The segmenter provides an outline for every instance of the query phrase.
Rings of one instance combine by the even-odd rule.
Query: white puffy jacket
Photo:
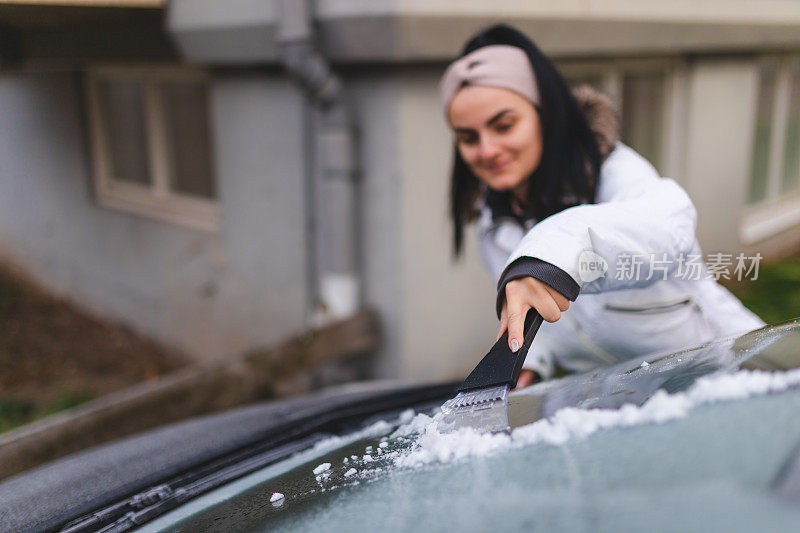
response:
[[[699,345],[717,337],[744,332],[763,326],[763,322],[703,270],[703,279],[686,279],[675,275],[680,258],[701,252],[695,236],[696,212],[686,192],[672,179],[660,178],[654,167],[631,148],[619,142],[601,166],[595,203],[568,208],[537,223],[529,221],[524,228],[512,219],[493,220],[488,207],[483,208],[478,224],[482,257],[495,280],[499,280],[508,265],[522,257],[535,258],[559,267],[580,286],[580,294],[558,322],[542,324],[523,367],[537,371],[545,379],[552,376],[554,362],[571,371],[584,371],[627,358]],[[591,277],[579,269],[579,257],[587,251],[600,255],[611,269],[605,276],[586,282]],[[641,276],[616,275],[615,268],[621,256],[655,257],[657,263],[649,280],[650,260],[641,265]]]

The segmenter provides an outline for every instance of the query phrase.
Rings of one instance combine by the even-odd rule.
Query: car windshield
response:
[[[640,531],[650,526],[655,515],[668,529],[791,530],[800,520],[800,476],[795,454],[800,438],[800,371],[791,369],[800,366],[800,323],[794,321],[676,353],[639,358],[588,373],[542,383],[511,393],[509,404],[510,434],[485,435],[467,431],[444,435],[437,433],[430,413],[403,412],[397,420],[375,422],[356,434],[333,438],[195,500],[145,526],[141,531],[264,531],[301,530],[351,531],[362,519],[381,531],[432,530],[479,530],[516,527],[545,529]]]

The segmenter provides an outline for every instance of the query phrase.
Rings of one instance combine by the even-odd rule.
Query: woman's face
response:
[[[462,157],[478,178],[494,190],[515,192],[521,198],[526,198],[527,179],[540,163],[542,151],[542,141],[541,126],[538,113],[532,103],[514,91],[498,87],[468,86],[459,90],[453,98],[448,109],[448,119],[456,137],[457,146]]]

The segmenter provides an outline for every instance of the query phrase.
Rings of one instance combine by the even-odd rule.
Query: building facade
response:
[[[327,291],[319,272],[327,214],[320,213],[336,202],[316,184],[321,149],[313,99],[287,74],[279,45],[289,17],[281,0],[197,0],[96,2],[0,2],[0,254],[44,284],[85,306],[208,362],[228,358],[312,327],[337,305],[337,290]],[[469,234],[465,259],[452,262],[447,193],[452,141],[439,108],[437,83],[443,69],[472,33],[494,22],[507,21],[531,35],[573,83],[591,83],[607,92],[621,111],[623,140],[648,157],[664,176],[673,177],[686,188],[699,210],[698,238],[706,252],[761,254],[768,259],[796,251],[800,240],[800,8],[789,0],[749,3],[708,0],[697,2],[576,2],[401,0],[318,0],[308,4],[314,43],[341,83],[356,129],[352,244],[358,303],[379,310],[385,343],[376,357],[375,375],[423,380],[456,378],[469,369],[495,339],[494,284],[480,264],[474,235]]]

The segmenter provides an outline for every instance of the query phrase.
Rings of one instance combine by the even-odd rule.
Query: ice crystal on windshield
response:
[[[326,471],[330,469],[331,465],[331,463],[323,463],[314,468],[313,472],[315,475],[319,475]]]

